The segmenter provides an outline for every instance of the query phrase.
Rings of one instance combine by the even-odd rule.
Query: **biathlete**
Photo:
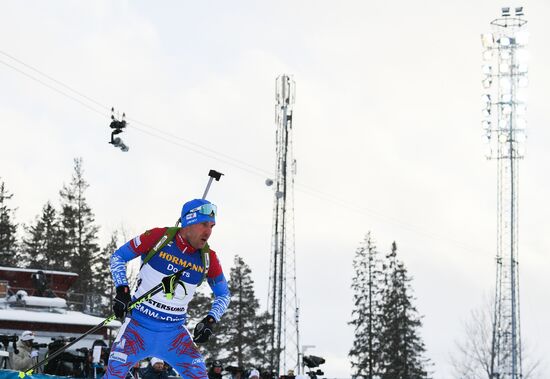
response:
[[[213,230],[217,210],[215,205],[204,199],[195,199],[184,204],[181,213],[181,226],[172,237],[168,237],[168,228],[154,228],[127,242],[115,251],[111,257],[111,271],[116,289],[113,310],[118,319],[125,319],[112,346],[107,369],[104,379],[125,378],[127,372],[137,362],[145,358],[154,356],[166,361],[184,378],[207,378],[205,363],[195,344],[207,342],[213,331],[213,327],[220,319],[229,305],[230,297],[227,282],[215,252],[209,249],[207,242]],[[205,278],[215,296],[210,310],[204,319],[195,326],[192,339],[185,326],[188,305],[198,287]],[[128,306],[132,299],[130,294],[126,272],[126,262],[139,257],[142,262],[134,298],[135,299],[162,282],[164,291],[156,294],[149,300],[138,305],[127,314]],[[185,268],[178,282],[168,283],[164,278]],[[165,246],[156,251],[157,244],[169,240]]]

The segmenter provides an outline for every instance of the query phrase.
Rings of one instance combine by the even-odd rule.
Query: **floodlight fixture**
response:
[[[516,7],[514,10],[514,16],[512,16],[510,7],[501,7],[501,17],[492,21],[491,24],[505,28],[513,28],[524,25],[527,21],[522,18],[524,16],[523,7]]]
[[[510,149],[498,145],[502,143],[506,144],[517,140],[514,135],[517,129],[525,129],[525,118],[518,122],[518,116],[524,116],[526,112],[524,87],[528,86],[528,69],[525,49],[528,39],[528,32],[522,27],[528,22],[522,18],[524,14],[522,7],[501,7],[501,17],[492,21],[493,31],[481,34],[481,38],[483,63],[481,67],[483,92],[482,97],[482,121],[483,129],[490,133],[495,134],[493,138],[483,138],[497,144],[491,150],[491,159],[501,159],[503,154]]]
[[[524,7],[515,7],[515,16],[522,16],[524,15],[523,8]]]

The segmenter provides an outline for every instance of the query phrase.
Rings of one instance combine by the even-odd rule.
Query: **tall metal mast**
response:
[[[296,293],[296,281],[294,235],[294,196],[293,192],[295,169],[295,162],[292,152],[292,120],[295,90],[295,83],[288,75],[281,75],[276,80],[276,95],[275,118],[277,127],[276,136],[276,152],[277,156],[274,201],[272,247],[270,265],[270,277],[268,301],[272,326],[270,341],[270,361],[272,369],[278,373],[284,372],[288,369],[299,369],[299,352],[298,309]]]
[[[491,379],[522,379],[518,254],[518,214],[519,160],[523,158],[523,145],[525,138],[525,113],[526,107],[524,90],[527,85],[527,71],[525,49],[527,42],[527,34],[524,27],[526,23],[522,7],[513,8],[513,16],[509,7],[504,7],[502,11],[501,17],[491,21],[493,32],[482,35],[484,65],[482,69],[484,76],[482,84],[485,89],[484,98],[483,121],[484,137],[488,145],[487,158],[497,160],[497,264],[495,298],[493,321],[491,360]]]

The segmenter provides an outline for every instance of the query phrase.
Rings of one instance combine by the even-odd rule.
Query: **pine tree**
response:
[[[410,281],[403,263],[397,259],[397,247],[394,241],[391,252],[386,256],[388,264],[386,268],[384,296],[382,306],[382,331],[380,338],[382,372],[381,379],[414,379],[427,378],[428,374],[426,370],[427,360],[424,356],[425,352],[425,346],[419,335],[419,329],[422,325],[421,319],[418,315],[416,309],[412,303]]]
[[[229,288],[231,295],[231,304],[223,318],[225,331],[219,334],[219,338],[220,347],[228,354],[220,360],[226,364],[236,365],[242,367],[255,364],[259,354],[257,349],[265,346],[258,346],[258,340],[261,336],[256,312],[259,307],[259,303],[254,293],[254,283],[251,277],[251,270],[241,257],[235,255],[234,264],[230,273]]]
[[[8,201],[12,199],[13,194],[9,193],[5,186],[4,182],[0,180],[0,265],[5,266],[12,267],[16,265],[18,260],[16,255],[18,250],[17,237],[17,230],[18,226],[14,221],[14,217],[15,209],[9,207]]]
[[[187,324],[193,327],[205,317],[211,308],[212,301],[212,297],[205,294],[205,287],[208,287],[205,280],[202,286],[198,288],[194,295],[193,299],[189,302],[187,312]],[[215,329],[218,330],[218,328]]]
[[[192,300],[189,302],[187,312],[187,324],[190,331],[192,334],[193,329],[207,314],[210,310],[213,299],[213,296],[209,296],[204,293],[206,290],[207,285],[203,285],[196,292]],[[222,356],[222,349],[219,342],[221,336],[225,335],[225,316],[215,326],[214,334],[211,337],[208,342],[200,345],[201,352],[207,362],[211,362],[220,359]]]
[[[94,223],[94,216],[91,209],[86,202],[85,191],[89,186],[83,176],[82,159],[77,157],[74,161],[74,171],[71,182],[68,186],[65,184],[60,192],[61,200],[61,235],[63,238],[63,246],[62,250],[66,257],[65,268],[69,268],[80,276],[73,286],[74,293],[75,292],[84,294],[93,291],[93,282],[92,263],[94,256],[100,251],[97,242],[98,227]]]
[[[92,257],[92,274],[93,278],[92,283],[95,293],[98,297],[98,303],[95,305],[99,306],[99,314],[106,316],[111,313],[112,306],[112,302],[114,295],[114,287],[111,279],[110,264],[110,258],[112,254],[118,247],[118,235],[116,231],[111,234],[111,238],[104,248],[99,253]]]
[[[256,341],[252,349],[251,356],[251,365],[262,372],[273,372],[274,370],[271,366],[270,358],[271,356],[271,344],[270,342],[271,332],[273,328],[271,315],[266,311],[256,316]]]
[[[266,349],[270,332],[270,318],[267,312],[256,314],[259,305],[254,293],[252,280],[250,275],[251,271],[247,264],[237,255],[234,260],[234,266],[230,272],[229,289],[231,293],[231,303],[226,313],[216,325],[213,335],[207,343],[201,345],[201,352],[208,364],[217,359],[225,365],[234,365],[261,368],[268,368],[269,354]],[[205,286],[198,290],[188,307],[187,325],[191,333],[195,325],[209,312],[214,297],[205,294],[209,289]]]
[[[368,232],[363,241],[356,251],[353,263],[355,274],[352,280],[352,288],[354,295],[354,308],[350,324],[354,326],[354,339],[353,346],[349,353],[355,376],[372,379],[378,377],[380,358],[380,344],[379,337],[381,329],[381,312],[380,305],[382,290],[382,276],[380,258],[370,232]]]
[[[37,216],[34,224],[25,228],[27,234],[23,240],[22,252],[29,263],[29,267],[34,269],[51,270],[59,270],[64,268],[64,257],[61,252],[62,242],[60,232],[60,225],[57,212],[49,201],[43,207],[41,216]]]

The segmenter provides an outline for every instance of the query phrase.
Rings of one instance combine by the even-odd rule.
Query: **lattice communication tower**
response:
[[[525,117],[526,109],[525,88],[527,84],[526,46],[527,40],[523,7],[510,8],[504,7],[500,18],[491,21],[492,33],[482,34],[483,56],[484,63],[482,67],[484,92],[482,96],[483,104],[483,122],[484,138],[487,144],[487,158],[497,160],[497,262],[494,313],[492,322],[491,379],[521,379],[522,373],[518,256],[518,212],[519,160],[523,158],[526,122]]]
[[[273,228],[268,303],[272,326],[270,338],[270,361],[272,370],[278,373],[286,373],[288,369],[299,370],[299,316],[296,292],[296,279],[294,237],[294,186],[295,164],[292,151],[292,136],[293,112],[295,93],[295,84],[292,78],[286,75],[281,75],[276,80],[276,94],[275,119],[277,128],[276,133],[276,179],[266,184],[274,184]]]

